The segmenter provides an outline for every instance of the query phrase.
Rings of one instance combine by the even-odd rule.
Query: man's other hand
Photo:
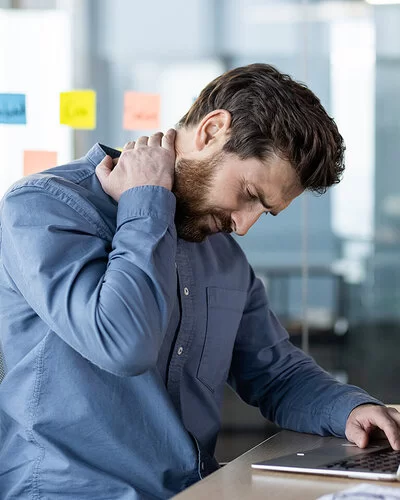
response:
[[[149,185],[161,186],[171,190],[174,182],[175,152],[174,146],[176,133],[175,129],[170,129],[165,135],[161,132],[158,132],[149,137],[145,136],[140,137],[136,142],[128,142],[124,147],[120,157],[117,162],[112,160],[110,156],[106,156],[96,168],[96,174],[104,191],[118,202],[122,193],[131,188],[140,186]]]
[[[370,436],[381,437],[386,437],[393,449],[400,450],[400,413],[394,408],[387,407],[371,404],[364,404],[353,409],[348,418],[346,425],[345,433],[348,440],[354,443],[361,448],[365,448],[368,444]]]

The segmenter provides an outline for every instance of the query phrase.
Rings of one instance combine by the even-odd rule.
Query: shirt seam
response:
[[[96,168],[98,164],[97,165],[89,154],[87,156],[86,154],[86,159]],[[106,154],[105,155],[103,159],[107,156],[110,156]]]
[[[194,433],[190,433],[196,445],[197,451],[197,472],[200,479],[204,479],[201,473],[201,466],[202,460],[200,447],[197,438],[192,434]]]
[[[89,170],[83,171],[82,174],[75,179],[74,180],[76,184],[80,184],[81,182],[94,175],[95,173],[94,171],[87,169]],[[93,164],[95,167],[97,166]]]
[[[34,463],[31,480],[31,486],[32,500],[40,500],[41,498],[39,487],[40,468],[45,455],[45,448],[36,439],[33,431],[33,427],[36,419],[42,381],[42,377],[44,368],[44,353],[48,336],[50,329],[48,329],[43,340],[43,343],[36,359],[36,373],[33,390],[31,402],[29,405],[28,410],[30,418],[30,426],[26,430],[31,442],[37,447],[39,448],[39,454]]]
[[[19,190],[27,188],[32,188],[39,191],[47,192],[55,198],[62,202],[64,202],[87,221],[95,227],[97,235],[108,240],[110,236],[105,228],[102,228],[100,224],[92,218],[92,217],[84,208],[80,206],[78,202],[61,188],[61,186],[57,185],[50,185],[54,183],[53,178],[49,178],[42,186],[32,185],[33,184],[18,186],[16,187],[9,192],[9,194],[14,193]]]
[[[173,219],[168,220],[168,218],[163,216],[163,214],[161,213],[154,212],[153,210],[145,211],[142,209],[138,209],[138,211],[130,214],[125,217],[122,221],[118,223],[118,229],[123,225],[130,222],[136,218],[139,217],[148,217],[159,220],[167,224],[167,225],[172,227],[174,223]]]

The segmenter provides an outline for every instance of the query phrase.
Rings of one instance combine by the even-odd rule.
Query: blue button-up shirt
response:
[[[175,196],[163,187],[143,186],[127,190],[117,203],[102,190],[94,169],[107,153],[117,158],[118,152],[97,144],[80,160],[23,179],[11,187],[1,203],[0,320],[6,375],[0,387],[0,494],[2,499],[122,499],[126,500],[168,498],[217,468],[213,454],[220,423],[220,409],[224,385],[227,380],[246,402],[259,407],[265,417],[288,429],[343,436],[348,413],[358,404],[376,401],[357,387],[339,384],[289,341],[287,333],[270,310],[265,292],[235,240],[227,234],[215,234],[202,243],[190,243],[177,238],[174,222]]]

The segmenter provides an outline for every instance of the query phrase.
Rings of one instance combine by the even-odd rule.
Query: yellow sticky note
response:
[[[56,166],[57,164],[57,152],[50,151],[34,150],[24,150],[24,176],[30,175]]]
[[[161,100],[159,94],[153,94],[131,91],[127,91],[124,95],[124,104],[123,127],[126,130],[160,129],[160,106]]]
[[[94,129],[96,126],[96,92],[92,90],[80,90],[78,91],[64,92],[60,93],[60,123],[78,129]]]

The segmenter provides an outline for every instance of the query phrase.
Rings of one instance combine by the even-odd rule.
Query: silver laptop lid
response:
[[[361,449],[351,443],[327,444],[317,448],[303,451],[252,464],[254,469],[288,472],[308,473],[348,477],[353,478],[387,480],[400,480],[400,452],[392,450],[387,441],[371,445],[365,449]]]

